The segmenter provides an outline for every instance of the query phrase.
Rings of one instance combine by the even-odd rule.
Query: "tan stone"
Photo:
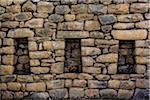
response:
[[[50,41],[44,41],[43,44],[44,49],[47,50],[52,50],[53,48],[52,42]]]
[[[50,69],[47,67],[32,67],[30,68],[32,73],[37,74],[39,74],[48,73]]]
[[[110,64],[108,67],[108,74],[116,74],[117,72],[117,64]]]
[[[113,89],[104,89],[100,90],[100,92],[101,98],[114,99],[115,100],[117,96],[117,91]]]
[[[30,60],[30,66],[39,66],[40,65],[40,61],[38,60]]]
[[[120,84],[120,81],[118,80],[109,80],[108,83],[108,87],[110,88],[114,88],[115,89],[119,88]]]
[[[21,29],[10,30],[8,33],[8,37],[17,38],[31,37],[35,36],[34,35],[34,32],[29,29],[25,28],[21,28]]]
[[[134,13],[141,13],[148,12],[149,7],[149,3],[135,3],[131,4],[131,6],[130,11]]]
[[[0,90],[2,91],[3,90],[7,90],[7,86],[6,83],[0,83]]]
[[[140,74],[144,74],[146,71],[146,66],[144,65],[136,65],[135,70],[136,73]]]
[[[12,46],[8,46],[6,47],[2,47],[1,51],[2,49],[2,53],[7,54],[14,54],[15,52],[15,48]]]
[[[110,78],[110,76],[108,75],[99,74],[99,75],[94,76],[99,80],[109,80]]]
[[[46,84],[47,85],[47,89],[51,89],[64,88],[64,80],[54,80],[50,81],[47,81]]]
[[[79,80],[75,79],[74,81],[73,79],[73,86],[78,87],[85,87],[87,83],[87,81],[85,80]]]
[[[26,12],[30,11],[28,12],[35,12],[36,10],[36,5],[31,2],[32,1],[27,1],[22,7],[22,11]]]
[[[40,91],[45,91],[46,90],[46,86],[44,82],[38,82],[36,83],[27,83],[26,86],[26,91],[37,91],[35,92]]]
[[[14,70],[14,66],[6,65],[0,65],[0,75],[4,75],[13,74]]]
[[[6,21],[2,23],[1,26],[1,27],[8,28],[17,28],[15,27],[19,26],[19,22],[13,21]]]
[[[65,80],[65,87],[72,87],[72,80]]]
[[[69,95],[71,99],[80,98],[84,97],[84,89],[82,88],[70,88],[69,91]]]
[[[57,36],[57,38],[63,38],[61,39],[68,38],[85,38],[89,37],[89,32],[85,31],[58,31]]]
[[[88,80],[88,88],[97,88],[95,89],[102,88],[106,88],[107,86],[107,82],[106,81],[102,81],[92,80]]]
[[[40,2],[38,2],[37,7],[37,12],[42,13],[52,13],[54,9],[53,3],[42,1]]]
[[[121,89],[134,89],[135,87],[135,85],[133,81],[121,81],[120,86]]]
[[[88,73],[95,74],[93,73],[97,74],[101,73],[101,68],[89,67],[83,67],[83,69],[82,69],[84,73]]]
[[[93,79],[93,76],[89,74],[84,73],[80,73],[78,76],[78,78],[82,80],[85,79]]]
[[[94,39],[82,39],[81,41],[81,45],[84,46],[94,46]]]
[[[129,4],[119,4],[115,5],[117,4],[111,4],[113,5],[109,5],[108,8],[108,13],[121,14],[125,14],[129,12]]]
[[[73,14],[65,14],[65,16],[64,16],[66,21],[74,21],[75,19],[75,15]]]
[[[33,81],[33,76],[29,75],[18,75],[17,78],[17,82],[25,82],[25,83],[29,82],[33,82],[34,80]]]
[[[13,65],[14,64],[14,60],[15,56],[13,55],[4,55],[3,57],[2,55],[2,60],[3,64],[9,65]]]
[[[114,39],[125,40],[137,40],[146,39],[147,37],[147,31],[145,30],[113,30],[111,34],[113,35]]]
[[[74,14],[78,14],[87,13],[87,5],[83,4],[79,4],[77,5],[72,5],[71,8],[71,13]]]
[[[150,52],[150,49],[142,48],[136,48],[135,51],[135,55],[142,56],[149,56],[150,55],[149,50]]]
[[[59,62],[61,63],[56,63],[52,64],[51,69],[51,73],[53,73],[58,74],[63,73],[64,65],[64,63]]]
[[[118,94],[118,98],[121,99],[127,99],[127,100],[131,99],[131,98],[133,95],[134,91],[130,90],[125,90],[119,89]]]
[[[118,54],[104,54],[106,55],[101,55],[96,58],[96,62],[117,62],[118,60]]]
[[[150,29],[150,24],[149,26],[150,20],[146,20],[146,21],[137,22],[135,25],[136,28],[141,28],[144,29],[142,28],[149,29]]]
[[[56,50],[64,50],[65,46],[65,42],[63,41],[52,41],[52,45],[55,51]]]
[[[97,55],[101,54],[101,50],[99,48],[93,47],[82,47],[81,50],[81,54],[84,56],[90,56]]]
[[[85,96],[89,97],[90,98],[99,98],[100,97],[99,94],[99,90],[97,89],[86,89],[85,92]]]
[[[6,8],[6,12],[17,13],[21,12],[21,6],[18,4],[14,5],[8,6]]]
[[[4,38],[3,41],[3,45],[7,45],[11,46],[14,45],[14,40],[10,38]]]
[[[89,66],[93,66],[94,61],[92,57],[82,57],[82,66],[85,67]]]
[[[31,28],[38,28],[43,27],[43,19],[38,18],[34,18],[30,20],[28,20],[25,24],[25,26]]]
[[[19,91],[21,87],[21,84],[16,82],[11,82],[7,83],[7,86],[8,90]]]
[[[31,58],[49,58],[51,54],[51,52],[45,51],[39,51],[35,52],[29,52],[30,59]]]
[[[94,15],[92,14],[77,14],[76,16],[76,20],[84,21],[85,20],[90,20],[94,18]]]
[[[29,51],[30,50],[38,50],[37,43],[32,41],[31,40],[28,44]]]
[[[144,18],[142,14],[129,14],[125,15],[118,15],[117,18],[119,22],[131,22],[129,23],[133,22],[142,21]]]
[[[57,74],[56,78],[69,79],[74,79],[78,77],[78,74],[74,73],[66,73],[58,75]]]
[[[114,45],[119,43],[119,41],[115,40],[106,40],[100,39],[96,39],[95,42],[96,45]]]
[[[129,79],[129,75],[125,74],[118,74],[116,75],[111,75],[112,80],[113,79],[120,80],[128,80]]]
[[[0,5],[3,6],[11,5],[13,1],[14,0],[10,0],[4,1],[6,0],[0,0]]]
[[[134,28],[134,23],[117,23],[113,25],[113,28],[118,29],[130,29]]]
[[[149,80],[147,79],[137,79],[136,82],[136,87],[139,88],[148,88],[149,86]]]
[[[91,31],[96,30],[100,30],[100,23],[97,21],[86,21],[85,24],[85,30]]]
[[[65,54],[64,50],[55,50],[55,56],[64,56]]]
[[[150,62],[150,58],[149,60],[148,57],[144,57],[136,56],[135,59],[137,64],[148,64]]]
[[[95,38],[104,38],[104,34],[102,32],[98,32],[97,31],[93,32],[90,32],[90,37]]]

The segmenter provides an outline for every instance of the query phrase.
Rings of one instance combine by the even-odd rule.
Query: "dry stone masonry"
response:
[[[150,43],[150,13],[149,15],[150,7],[149,0],[0,0],[0,100],[16,100],[20,99],[27,100],[64,100],[62,99],[71,100],[112,100],[149,100],[149,91]]]

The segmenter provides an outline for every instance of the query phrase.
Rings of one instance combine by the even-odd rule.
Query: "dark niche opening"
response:
[[[66,72],[71,73],[69,72],[80,73],[81,71],[81,64],[82,66],[81,61],[81,44],[80,46],[81,40],[79,39],[66,39],[65,42],[66,45],[65,50],[65,65],[64,72]]]
[[[28,45],[28,39],[26,38],[19,38],[15,39],[15,51],[16,49],[15,54],[15,72],[13,73],[18,74],[29,74],[30,73],[29,60]]]
[[[131,41],[127,40],[129,41],[122,40],[120,41],[119,42],[119,50],[118,65],[118,73],[122,74],[126,74],[135,73],[135,66],[134,68],[135,64],[135,52],[134,54],[135,50],[135,41],[133,40],[129,40]]]

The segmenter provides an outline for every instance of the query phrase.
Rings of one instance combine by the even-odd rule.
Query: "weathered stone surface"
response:
[[[118,94],[118,98],[121,99],[131,99],[132,96],[134,91],[132,90],[125,90],[119,89]]]
[[[15,27],[19,26],[19,22],[13,21],[6,21],[2,23],[1,22],[1,27],[8,28],[17,28]]]
[[[125,80],[129,79],[129,75],[125,74],[119,74],[117,75],[111,75],[112,80],[113,79],[120,80]]]
[[[37,74],[41,74],[48,73],[50,69],[47,67],[32,67],[31,70],[32,73]]]
[[[104,33],[108,33],[112,30],[112,26],[110,25],[103,25],[105,26],[101,26],[101,28]]]
[[[16,75],[4,75],[0,77],[0,82],[14,82],[16,79]]]
[[[117,21],[117,20],[116,16],[115,16],[111,14],[112,15],[104,15],[98,16],[99,20],[100,20],[101,24],[106,25],[107,24],[111,24]]]
[[[96,62],[117,62],[118,60],[118,54],[104,54],[106,55],[101,55],[96,58]]]
[[[108,82],[108,86],[109,88],[113,88],[116,89],[120,87],[120,81],[118,80],[109,80]]]
[[[129,12],[129,4],[119,4],[115,5],[117,4],[111,4],[113,5],[109,5],[108,8],[108,13],[121,14],[125,14]]]
[[[113,28],[118,29],[130,29],[134,28],[134,23],[117,23],[113,25]]]
[[[29,12],[27,11],[32,12],[32,11],[35,12],[36,10],[36,5],[31,2],[32,1],[28,1],[22,6],[22,10],[26,12]]]
[[[100,23],[97,21],[86,21],[85,24],[85,30],[91,31],[96,30],[100,30]]]
[[[6,65],[0,65],[0,75],[4,75],[13,74],[14,70],[14,66]]]
[[[38,51],[36,52],[30,52],[29,54],[30,58],[49,58],[51,53],[46,51]]]
[[[108,67],[108,74],[116,74],[117,72],[117,64],[110,64]]]
[[[112,89],[102,89],[101,91],[100,89],[100,94],[102,98],[108,98],[113,99],[111,98],[116,98],[117,94],[117,91]]]
[[[69,93],[69,97],[73,99],[78,98],[82,98],[84,95],[84,89],[82,88],[70,88]]]
[[[150,58],[149,60],[148,57],[143,57],[137,56],[136,58],[135,56],[136,63],[139,64],[148,64],[150,62]]]
[[[78,74],[74,73],[66,73],[58,75],[57,74],[56,78],[69,79],[74,79],[78,77]]]
[[[75,19],[75,15],[73,14],[65,14],[65,16],[64,16],[66,21],[74,21]]]
[[[137,2],[139,0],[113,0],[114,3],[130,3]]]
[[[26,91],[37,91],[35,92],[40,91],[45,91],[46,87],[45,83],[43,82],[38,82],[36,83],[27,83],[26,86]]]
[[[147,37],[147,31],[145,30],[113,30],[111,34],[113,35],[114,39],[125,40],[137,40],[146,39]]]
[[[15,63],[14,60],[15,56],[13,55],[3,55],[2,58],[2,63],[8,65],[13,65]]]
[[[149,90],[147,89],[136,89],[134,95],[133,100],[141,100],[144,99],[142,100],[146,99],[145,100],[149,99]]]
[[[118,15],[117,18],[119,22],[135,22],[140,21],[144,19],[142,14],[130,14],[126,15]]]
[[[35,19],[32,19],[26,22],[25,25],[26,27],[33,28],[38,28],[43,27],[43,19],[39,19],[33,18]]]
[[[74,14],[78,14],[87,13],[87,5],[83,4],[79,4],[77,5],[72,5],[71,8],[71,13]]]
[[[33,82],[34,81],[32,76],[28,75],[18,75],[17,78],[17,82]]]
[[[94,61],[93,58],[89,57],[82,57],[82,66],[86,67],[87,66],[93,66]]]
[[[8,6],[6,8],[6,12],[17,13],[21,12],[21,6],[17,4],[18,5],[14,5]]]
[[[100,97],[99,94],[99,90],[97,89],[86,89],[85,92],[85,96],[88,98],[99,98]]]
[[[140,74],[144,74],[146,71],[146,66],[144,65],[136,65],[135,70],[136,73]]]
[[[68,31],[58,31],[57,36],[57,38],[84,38],[89,37],[89,32],[83,31],[70,31],[72,32]]]
[[[96,4],[90,4],[88,7],[88,11],[89,13],[98,14],[105,14],[107,11],[107,6],[105,6],[100,4],[94,5]]]
[[[7,83],[7,86],[8,90],[19,91],[21,87],[21,84],[16,82],[11,82]]]
[[[82,21],[86,20],[90,20],[94,18],[94,15],[92,14],[79,14],[76,16],[76,20]]]
[[[99,48],[93,47],[82,47],[81,50],[82,55],[84,56],[88,56],[89,55],[90,56],[97,55],[101,54],[101,50]]]
[[[134,89],[135,87],[135,85],[133,81],[121,81],[120,86],[121,89]]]
[[[38,48],[37,43],[32,41],[31,43],[30,41],[28,45],[29,49],[30,50],[38,50]]]
[[[98,80],[102,81],[103,80],[109,80],[110,78],[110,76],[108,75],[98,74],[100,75],[95,76]]]
[[[5,12],[5,8],[4,7],[0,7],[0,14],[3,14]]]
[[[65,87],[72,87],[72,80],[68,79],[69,80],[65,80]]]
[[[101,3],[105,5],[111,4],[112,0],[100,0]]]
[[[49,17],[49,21],[52,22],[62,22],[64,19],[65,18],[61,15],[55,14],[51,14]]]
[[[84,73],[80,73],[78,76],[79,79],[93,79],[93,76],[89,74]]]
[[[56,64],[52,64],[51,69],[51,73],[55,73],[58,74],[63,73],[64,65],[64,63],[54,63]]]
[[[60,0],[61,2],[61,4],[77,4],[77,0]]]
[[[8,37],[17,38],[31,37],[35,36],[34,35],[34,32],[29,29],[24,28],[20,29],[10,30],[8,33]]]
[[[69,6],[65,5],[59,5],[55,7],[55,13],[58,14],[67,14],[71,11],[70,10]]]
[[[83,69],[82,69],[84,73],[91,73],[92,74],[97,73],[97,74],[101,73],[101,68],[97,68],[93,67],[95,68],[91,67],[83,67]]]
[[[37,12],[33,13],[34,16],[38,18],[47,18],[49,16],[48,13],[35,13]]]
[[[88,87],[91,88],[106,88],[107,86],[107,82],[106,81],[102,81],[92,80],[88,80]]]
[[[150,55],[149,50],[150,49],[142,48],[136,48],[135,51],[135,55],[142,56],[146,56]]]
[[[82,39],[81,41],[81,45],[84,46],[94,46],[94,39]]]
[[[37,7],[37,12],[42,13],[40,12],[45,13],[52,13],[54,9],[54,8],[53,4],[49,2],[41,1],[42,2],[38,2]]]
[[[68,93],[67,89],[52,89],[54,90],[50,90],[48,91],[51,98],[53,99],[57,99],[68,98]]]
[[[141,13],[148,12],[149,6],[149,4],[147,3],[134,3],[132,4],[131,5],[131,12],[136,13]]]
[[[75,21],[76,22],[67,22],[59,23],[58,25],[58,29],[61,30],[83,30],[83,22],[79,22]]]
[[[90,32],[90,37],[95,38],[104,38],[104,34],[102,32],[98,32],[94,31],[96,32]]]
[[[44,49],[47,50],[52,50],[53,48],[52,42],[50,41],[44,41],[43,44]]]
[[[52,43],[54,50],[63,50],[65,48],[65,44],[64,41],[52,41]]]
[[[37,93],[34,93],[24,98],[25,99],[29,99],[38,100],[36,99],[43,100],[47,100],[49,98],[49,94],[46,92],[41,92]]]
[[[0,21],[10,21],[14,19],[14,15],[11,13],[3,13],[5,14],[1,14],[0,17]]]
[[[11,5],[13,1],[14,0],[7,0],[9,1],[1,0],[0,1],[0,5],[3,6]]]
[[[1,98],[4,99],[13,99],[13,92],[9,91],[5,91],[1,93]]]
[[[87,81],[85,80],[79,80],[75,79],[74,81],[73,79],[73,84],[71,84],[75,87],[85,87],[87,83]]]
[[[15,52],[15,48],[12,46],[8,46],[6,47],[2,47],[1,52],[5,54],[14,54]]]
[[[6,83],[0,83],[0,90],[7,90],[7,86]]]
[[[141,28],[144,29],[142,28],[149,29],[150,29],[149,22],[150,24],[150,20],[145,20],[147,21],[142,21],[135,24],[135,27],[137,28]]]
[[[65,88],[64,87],[64,80],[54,80],[46,82],[47,88],[50,89]]]
[[[24,21],[28,20],[32,18],[32,13],[30,12],[22,12],[20,13],[15,15],[15,20],[18,21]]]
[[[119,41],[115,40],[106,40],[100,39],[96,39],[95,42],[96,45],[114,45],[119,43]]]
[[[137,79],[136,82],[136,87],[141,88],[148,88],[149,86],[149,80],[147,79]]]

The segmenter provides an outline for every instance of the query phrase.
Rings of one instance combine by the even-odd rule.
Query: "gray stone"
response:
[[[5,12],[5,8],[4,7],[0,7],[0,14],[3,14]]]
[[[61,30],[83,30],[84,23],[83,22],[79,22],[76,21],[72,22],[67,22],[59,23],[58,25],[58,29]]]
[[[55,13],[58,14],[68,14],[70,11],[70,9],[68,5],[59,5],[55,7]]]
[[[90,13],[99,14],[103,14],[107,13],[107,6],[106,6],[99,4],[98,5],[90,4],[88,8],[88,12]]]
[[[99,18],[99,19],[102,25],[103,23],[103,25],[115,23],[117,20],[116,16],[112,15],[102,15],[97,17]]]
[[[133,100],[149,100],[149,90],[147,89],[136,89],[133,97]]]
[[[101,26],[102,31],[105,33],[107,33],[111,31],[112,30],[112,26],[110,25],[104,25],[106,26]]]
[[[88,80],[88,87],[91,88],[106,88],[107,86],[107,82],[106,81],[102,81],[92,80]]]
[[[68,93],[67,89],[52,89],[54,90],[50,90],[48,91],[51,98],[53,99],[57,99],[68,98]]]
[[[36,5],[31,2],[32,1],[28,1],[22,6],[22,10],[25,12],[29,12],[27,11],[32,12],[36,11]]]
[[[26,99],[39,100],[47,100],[49,98],[49,94],[46,92],[40,92],[38,93],[34,93],[24,98],[24,99],[28,100]]]
[[[70,88],[69,93],[69,95],[71,99],[75,99],[78,98],[78,99],[83,97],[84,95],[84,89],[82,88]]]
[[[37,7],[37,12],[38,12],[41,13],[39,12],[48,13],[52,13],[54,9],[54,7],[52,3],[43,1],[39,1],[41,2],[38,2]]]
[[[87,13],[87,5],[83,4],[80,4],[76,5],[72,5],[71,8],[72,9],[71,12],[73,14],[80,14]]]
[[[22,12],[20,13],[15,15],[15,20],[20,21],[24,21],[28,20],[32,18],[32,13],[30,12]]]
[[[64,21],[64,17],[61,15],[55,14],[53,14],[49,16],[49,21],[52,22],[60,22]]]
[[[100,90],[100,94],[102,98],[112,99],[113,98],[117,98],[117,91],[113,89],[102,89],[104,90]]]

